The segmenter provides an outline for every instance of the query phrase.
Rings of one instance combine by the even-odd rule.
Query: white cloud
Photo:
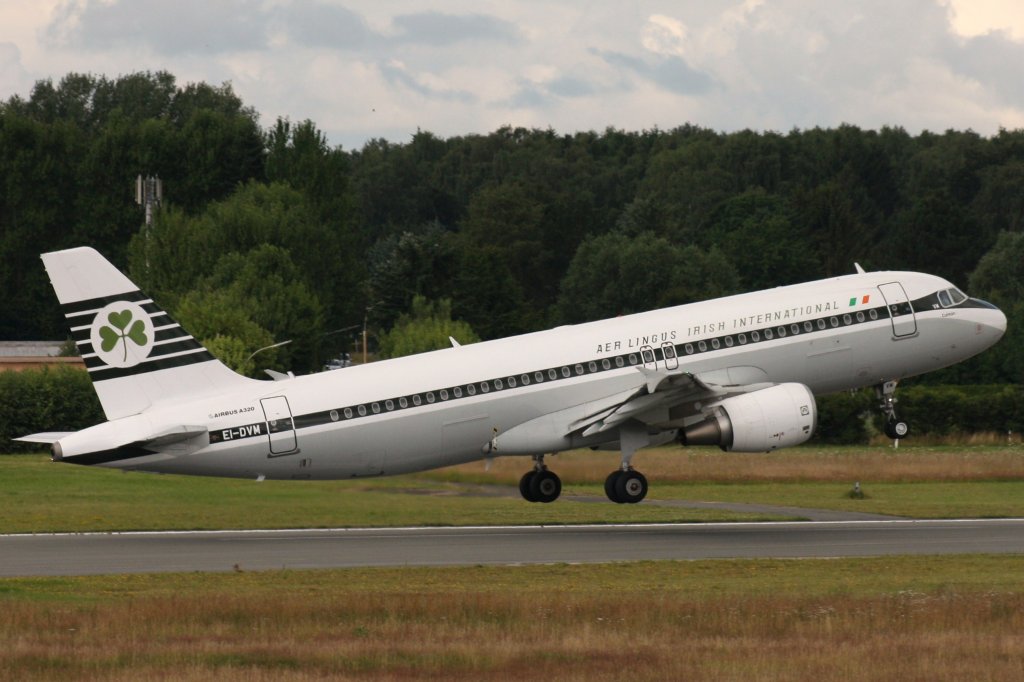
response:
[[[280,115],[315,121],[336,142],[351,148],[376,135],[406,140],[417,128],[445,135],[487,132],[502,124],[550,126],[561,132],[610,126],[631,129],[697,124],[723,130],[744,128],[784,130],[847,122],[867,127],[898,124],[910,130],[970,127],[986,135],[1024,120],[1024,3],[995,0],[854,0],[827,4],[815,0],[641,0],[635,3],[510,0],[451,0],[431,6],[415,0],[313,0],[250,0],[157,2],[152,0],[45,0],[41,3],[0,3],[0,95],[27,94],[34,79],[59,79],[72,69],[115,76],[137,70],[168,69],[182,80],[231,81],[242,99],[262,113],[265,125]]]

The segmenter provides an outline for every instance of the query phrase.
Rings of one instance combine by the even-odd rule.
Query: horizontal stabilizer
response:
[[[12,439],[17,442],[51,444],[75,432],[43,432]]]

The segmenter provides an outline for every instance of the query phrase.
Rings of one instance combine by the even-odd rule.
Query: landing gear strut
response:
[[[884,429],[886,436],[894,440],[906,438],[909,432],[909,427],[907,423],[897,418],[895,411],[895,392],[898,381],[888,381],[874,388],[880,401],[880,408],[886,418]]]
[[[561,492],[561,482],[559,477],[554,473],[548,470],[544,462],[544,455],[534,455],[534,469],[523,475],[519,484],[520,494],[528,501],[533,502],[550,503],[557,499]]]
[[[646,429],[640,426],[626,424],[619,431],[622,461],[620,469],[614,471],[606,478],[605,485],[606,496],[615,503],[637,503],[644,499],[648,491],[648,485],[646,477],[639,472],[634,470],[631,464],[632,456],[637,450],[650,442]]]

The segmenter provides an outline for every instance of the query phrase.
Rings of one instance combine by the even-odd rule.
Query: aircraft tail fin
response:
[[[242,377],[225,366],[98,252],[87,246],[43,254],[42,260],[107,418],[114,419],[138,413],[160,403],[186,399],[203,393],[240,388],[253,380]]]

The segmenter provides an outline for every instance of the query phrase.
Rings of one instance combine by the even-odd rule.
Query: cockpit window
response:
[[[940,291],[937,296],[940,304],[944,308],[956,305],[967,299],[967,297],[963,292],[956,288],[951,288],[951,289]]]

